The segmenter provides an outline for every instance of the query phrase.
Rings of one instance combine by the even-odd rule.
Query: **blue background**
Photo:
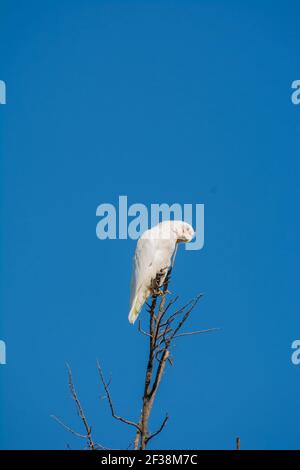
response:
[[[150,445],[155,448],[234,448],[236,436],[240,435],[242,448],[300,448],[300,366],[291,365],[291,342],[300,337],[299,304],[299,141],[300,107],[291,104],[291,82],[299,78],[300,10],[299,1],[197,1],[107,2],[92,0],[0,1],[0,78],[7,83],[7,104],[0,107],[1,131],[1,337],[7,343],[7,365],[0,367],[1,393],[1,448],[82,448],[84,443],[72,436],[50,418],[53,413],[80,432],[84,432],[68,392],[65,361],[71,365],[78,392],[98,442],[111,448],[126,448],[134,434],[128,427],[111,419],[107,402],[98,400],[101,392],[96,367],[98,357],[107,376],[112,373],[111,391],[117,412],[133,420],[139,416],[147,345],[145,339],[127,321],[131,260],[136,244],[131,240],[100,241],[96,236],[96,207],[103,202],[118,204],[118,196],[125,193],[131,203],[205,203],[205,246],[202,251],[179,251],[171,290],[184,302],[200,291],[206,294],[190,322],[190,328],[220,327],[222,331],[178,341],[174,367],[165,374],[153,415],[151,430],[156,429],[167,410],[171,418],[165,431]]]

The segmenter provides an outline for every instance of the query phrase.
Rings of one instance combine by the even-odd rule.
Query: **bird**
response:
[[[187,243],[191,241],[195,234],[193,227],[186,222],[178,220],[169,220],[161,222],[152,228],[145,231],[138,240],[133,261],[130,292],[130,307],[128,319],[131,324],[134,324],[144,304],[150,295],[154,293],[153,284],[159,273],[161,275],[159,288],[163,283],[167,274],[172,258],[178,243],[182,242]]]

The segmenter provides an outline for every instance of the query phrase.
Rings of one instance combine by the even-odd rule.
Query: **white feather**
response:
[[[143,305],[152,292],[152,282],[163,268],[166,275],[177,242],[182,241],[188,242],[193,238],[194,232],[191,226],[185,222],[177,221],[165,221],[146,231],[138,241],[133,261],[131,284],[130,300],[129,323],[134,323]],[[163,282],[164,278],[162,278],[161,283]]]

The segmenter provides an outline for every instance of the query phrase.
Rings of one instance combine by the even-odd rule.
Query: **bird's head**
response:
[[[175,232],[177,236],[177,241],[178,243],[182,242],[186,243],[190,242],[193,238],[195,234],[193,227],[189,224],[185,222],[179,221],[174,221],[174,226]]]

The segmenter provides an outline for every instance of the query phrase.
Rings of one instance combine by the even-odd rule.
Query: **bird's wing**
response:
[[[162,269],[166,270],[170,264],[170,260],[175,248],[176,243],[174,239],[170,240],[166,240],[157,238],[141,237],[138,242],[133,262],[131,284],[130,301],[129,322],[133,324],[136,320],[141,309],[144,303],[151,294],[151,283],[160,271]],[[161,279],[162,283],[168,271],[165,271],[164,275]]]
[[[153,267],[153,263],[155,255],[156,250],[155,245],[155,240],[150,239],[146,238],[140,238],[138,242],[133,260],[132,274],[131,281],[130,303],[131,305],[136,295],[140,288],[149,288],[151,283]]]

